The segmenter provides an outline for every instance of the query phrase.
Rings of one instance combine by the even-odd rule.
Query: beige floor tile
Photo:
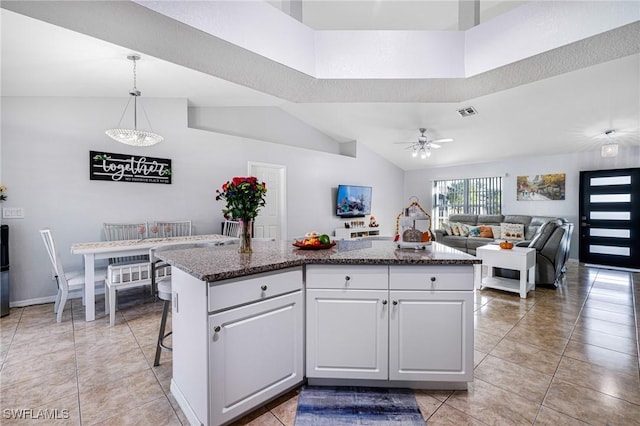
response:
[[[457,391],[444,403],[470,416],[488,424],[532,424],[539,408],[539,404],[479,379],[475,379],[468,391]]]
[[[64,371],[71,370],[75,372],[76,366],[75,350],[72,345],[59,350],[46,354],[45,358],[40,354],[30,356],[14,357],[11,360],[7,361],[0,372],[0,387],[3,388],[21,381],[32,379],[45,375],[54,373],[58,373],[62,374]]]
[[[474,368],[476,368],[482,361],[487,355],[486,353],[476,350],[474,350]]]
[[[108,385],[108,384],[142,371],[150,371],[150,366],[139,347],[129,351],[117,354],[112,358],[91,364],[91,363],[82,366],[78,365],[78,381],[79,387],[82,393],[85,389],[91,388],[97,385]]]
[[[42,405],[35,406],[23,411],[20,410],[16,411],[3,412],[2,423],[3,426],[14,425],[43,425],[52,426],[63,425],[67,426],[80,425],[80,419],[77,393]]]
[[[426,420],[434,414],[442,404],[443,402],[429,395],[426,391],[420,390],[414,391],[415,398],[423,418]]]
[[[431,415],[427,421],[428,426],[481,426],[487,424],[466,414],[463,412],[452,407],[445,403],[440,406],[435,413]]]
[[[108,419],[116,414],[126,413],[140,406],[164,396],[164,393],[151,370],[147,369],[126,376],[118,380],[80,390],[80,405],[83,424],[91,424]]]
[[[537,416],[534,425],[539,426],[588,426],[588,423],[586,423],[559,412],[543,406]]]
[[[444,402],[450,397],[453,395],[454,391],[448,390],[425,390],[421,392],[423,392],[428,395],[440,401]]]
[[[166,396],[177,416],[182,425],[188,425],[190,424],[187,418],[181,409],[175,398],[172,394],[168,393],[167,392]]]
[[[157,399],[140,406],[122,412],[106,420],[95,423],[96,425],[105,426],[148,425],[159,426],[180,426],[181,423],[165,395]]]
[[[552,375],[541,373],[508,361],[489,355],[483,361],[475,370],[475,378],[480,379],[525,398],[541,404],[545,394],[552,380]]]
[[[571,340],[589,344],[616,351],[625,353],[631,355],[637,355],[637,343],[635,339],[632,339],[621,337],[607,333],[581,327],[576,327],[571,337]]]
[[[622,399],[640,406],[640,379],[637,374],[633,375],[615,372],[604,367],[573,359],[565,356],[560,363],[558,370],[555,377],[561,380],[588,388]]]
[[[64,371],[56,372],[17,382],[2,387],[0,394],[0,406],[4,409],[20,409],[24,408],[28,409],[43,405],[60,399],[65,396],[76,395],[78,391],[76,374],[75,370],[70,369]]]
[[[39,355],[43,356],[50,352],[57,351],[68,348],[73,348],[74,344],[73,336],[73,332],[67,332],[56,335],[55,339],[41,339],[31,342],[26,342],[19,344],[12,344],[6,358],[6,362],[8,362],[21,358]]]
[[[481,316],[474,316],[474,328],[476,331],[480,331],[498,336],[499,337],[503,337],[511,330],[512,330],[516,323],[499,319],[485,318]]]
[[[60,323],[55,323],[55,321],[51,324],[43,326],[23,327],[19,327],[16,331],[14,336],[13,343],[17,345],[38,343],[44,341],[49,341],[52,339],[58,339],[62,333],[73,333],[73,325],[71,321]]]
[[[286,395],[286,400],[278,403],[277,405],[269,404],[270,411],[283,425],[288,426],[294,426],[295,422],[296,415],[298,402],[298,395],[294,393],[291,397],[289,397],[290,393]]]
[[[582,317],[577,322],[577,326],[587,329],[607,333],[611,335],[636,340],[636,332],[635,325],[626,325],[594,318]]]
[[[544,335],[550,335],[567,339],[570,337],[575,325],[573,322],[568,322],[558,321],[552,318],[534,318],[527,315],[518,323],[517,327],[530,330]]]
[[[584,308],[581,313],[581,317],[588,318],[598,319],[620,324],[629,325],[635,325],[635,320],[633,314],[625,314],[608,311],[592,308]]]
[[[597,293],[598,292],[591,292],[589,296],[589,300],[593,301],[602,302],[619,305],[623,305],[629,307],[633,307],[633,301],[628,296],[621,294],[614,295]]]
[[[639,425],[640,413],[640,406],[628,402],[590,389],[555,379],[554,380],[544,401],[543,405],[574,418],[591,424],[604,425]]]
[[[233,426],[242,426],[246,425],[255,426],[282,426],[282,423],[269,411],[266,408],[262,407],[257,409],[230,424]]]
[[[474,346],[475,350],[485,353],[490,353],[502,338],[503,337],[480,330],[475,330],[474,337]]]
[[[602,366],[611,370],[628,374],[638,374],[638,357],[604,348],[588,344],[581,343],[573,340],[568,343],[564,356]]]
[[[527,368],[546,374],[553,374],[555,371],[561,358],[561,355],[544,350],[535,346],[522,343],[505,338],[491,351],[491,355]]]
[[[548,334],[544,330],[527,327],[515,326],[506,336],[507,338],[521,343],[528,344],[553,353],[562,354],[568,342],[568,339]]]
[[[633,315],[634,311],[633,307],[625,305],[617,304],[589,298],[585,303],[584,307],[591,309],[598,309],[620,314]]]

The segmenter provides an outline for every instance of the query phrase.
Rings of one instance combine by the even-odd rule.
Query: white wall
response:
[[[69,252],[72,243],[102,240],[102,222],[186,219],[193,220],[196,234],[220,232],[222,202],[215,202],[215,190],[231,177],[246,175],[248,161],[286,165],[287,170],[288,220],[288,237],[297,236],[313,230],[329,234],[343,222],[334,215],[334,192],[339,183],[373,186],[372,206],[383,234],[393,234],[395,216],[405,203],[401,191],[404,175],[400,169],[360,145],[355,158],[187,128],[187,101],[182,99],[143,99],[154,130],[165,137],[165,141],[153,147],[137,148],[120,144],[104,136],[104,129],[116,125],[126,100],[101,98],[12,98],[2,97],[2,141],[0,182],[10,188],[4,207],[24,207],[25,219],[4,219],[11,231],[11,302],[31,301],[54,295],[56,289],[38,229],[51,227],[66,268],[82,267],[82,258]],[[170,158],[173,172],[171,185],[97,181],[89,181],[89,150]]]
[[[621,145],[619,155],[613,158],[602,158],[599,151],[588,151],[565,155],[532,157],[478,164],[453,167],[437,168],[405,172],[405,198],[416,194],[425,209],[432,210],[432,186],[434,180],[477,177],[503,176],[503,214],[516,214],[564,217],[574,224],[570,258],[578,259],[579,171],[640,167],[640,146],[627,146]],[[553,201],[516,201],[516,176],[533,176],[539,174],[551,174],[553,173],[566,173],[565,200]]]

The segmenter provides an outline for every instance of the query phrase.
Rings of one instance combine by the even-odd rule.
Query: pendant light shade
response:
[[[105,131],[106,135],[115,140],[122,143],[133,146],[149,146],[154,145],[162,141],[163,137],[157,134],[152,131],[150,122],[141,101],[140,106],[144,114],[148,124],[150,131],[138,130],[137,126],[138,104],[138,98],[142,93],[136,88],[136,61],[140,59],[140,55],[130,55],[126,58],[133,61],[133,70],[134,84],[133,88],[129,93],[130,97],[124,110],[117,127]],[[124,116],[126,113],[131,102],[133,98],[133,113],[134,129],[122,128],[120,125]]]

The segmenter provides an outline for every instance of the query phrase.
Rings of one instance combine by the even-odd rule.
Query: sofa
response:
[[[449,216],[448,226],[435,230],[436,241],[453,248],[475,255],[477,247],[490,243],[497,239],[505,239],[514,240],[515,246],[536,248],[536,284],[545,284],[557,286],[563,279],[569,254],[571,235],[573,231],[573,225],[563,218],[546,216],[454,214]],[[480,236],[468,231],[483,230],[490,226],[495,231],[509,229],[518,229],[522,231],[495,236]],[[519,279],[519,272],[495,267],[494,273],[498,276]],[[451,224],[465,229],[462,235],[449,235],[445,230],[449,231]]]

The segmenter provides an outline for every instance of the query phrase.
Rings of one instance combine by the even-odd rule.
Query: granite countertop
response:
[[[481,260],[473,256],[435,242],[424,250],[398,249],[396,243],[389,241],[361,239],[363,240],[339,240],[334,247],[324,250],[302,250],[294,247],[290,241],[256,241],[252,242],[253,254],[239,254],[237,244],[212,247],[166,250],[156,256],[202,281],[211,282],[309,264],[393,265],[463,265],[480,264]]]

